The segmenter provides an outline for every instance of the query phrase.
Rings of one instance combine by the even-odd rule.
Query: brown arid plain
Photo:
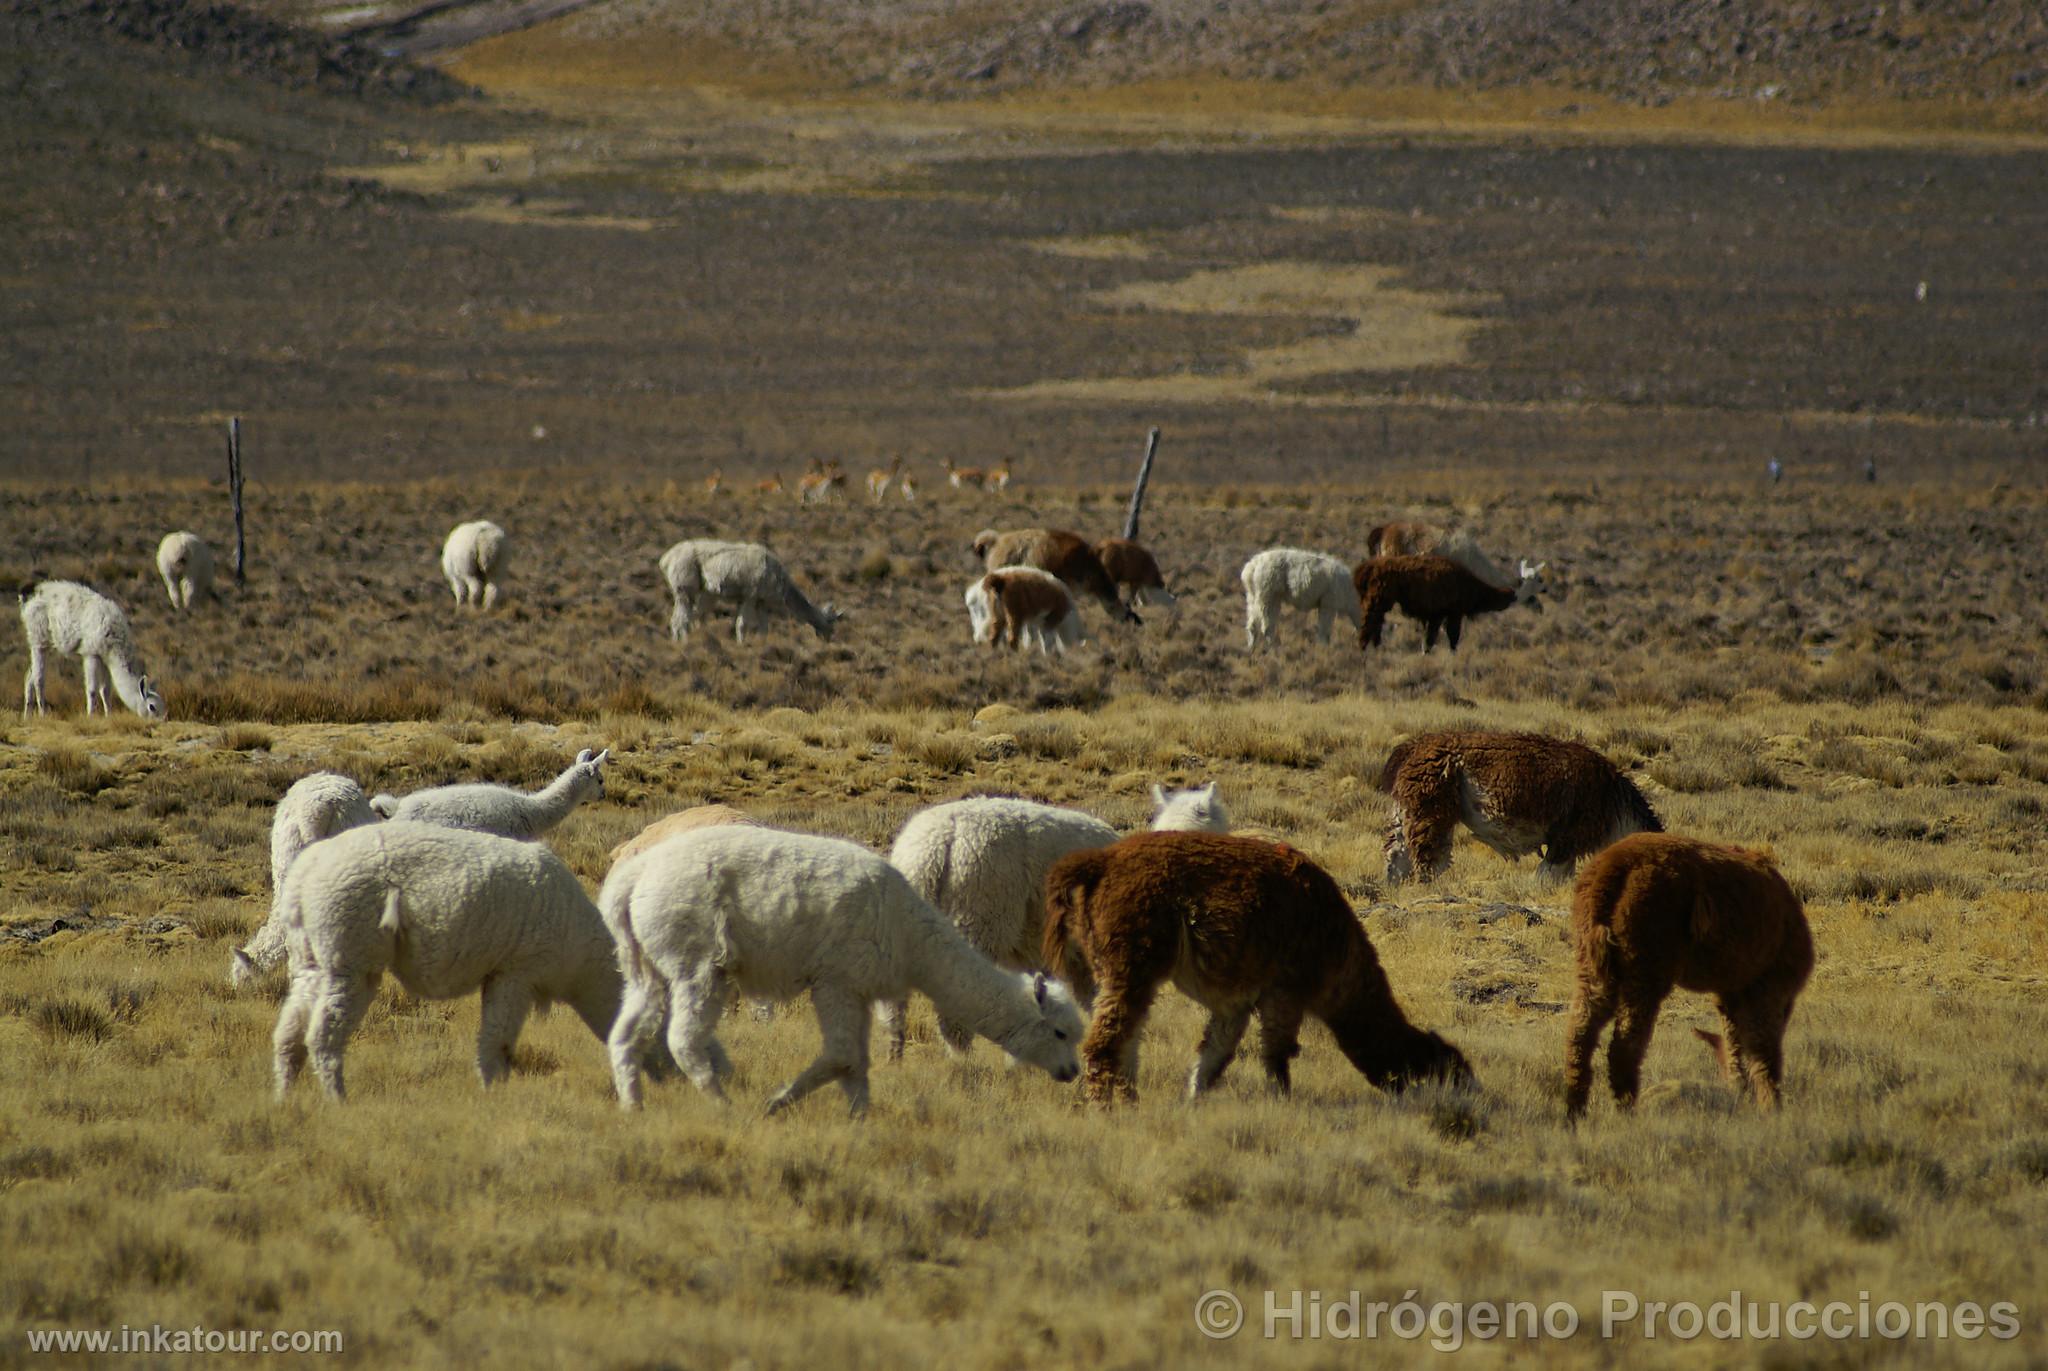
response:
[[[2048,1357],[2048,558],[2044,558],[2048,157],[2003,111],[1660,105],[1389,89],[1339,98],[1238,82],[934,99],[805,80],[798,59],[572,21],[476,45],[449,66],[489,94],[442,107],[300,90],[23,20],[0,15],[10,376],[0,380],[0,576],[84,578],[125,605],[170,719],[85,718],[76,660],[55,664],[47,718],[0,717],[0,1365],[48,1328],[339,1328],[357,1365],[1318,1367],[1430,1357],[1429,1341],[1261,1338],[1262,1293],[1574,1306],[1576,1338],[1463,1341],[1476,1364],[2033,1366]],[[472,1066],[476,1002],[417,1002],[388,984],[350,1051],[351,1101],[271,1097],[269,1040],[283,986],[230,990],[227,954],[266,914],[270,811],[297,776],[329,768],[386,791],[472,778],[538,786],[584,746],[610,746],[609,792],[548,837],[592,890],[611,846],[669,810],[709,801],[882,849],[916,808],[973,793],[1030,795],[1141,828],[1152,785],[1215,782],[1238,823],[1298,844],[1350,894],[1409,1014],[1465,1051],[1480,1086],[1379,1095],[1312,1029],[1284,1101],[1244,1062],[1197,1108],[1179,1096],[1201,1016],[1171,991],[1151,1018],[1135,1107],[1104,1113],[986,1046],[949,1060],[919,1005],[906,1062],[878,1065],[864,1121],[827,1093],[770,1122],[758,1107],[816,1048],[808,1012],[729,1016],[730,1106],[671,1082],[622,1114],[599,1045],[566,1013],[529,1025],[510,1081],[484,1094]],[[1687,1029],[1717,1022],[1698,996],[1667,1005],[1635,1114],[1562,1120],[1567,891],[1465,839],[1435,885],[1384,887],[1379,765],[1402,736],[1440,727],[1529,728],[1587,741],[1629,771],[1674,831],[1771,848],[1808,907],[1819,961],[1788,1033],[1786,1107],[1767,1118],[1739,1100]],[[1366,529],[1394,517],[1470,527],[1497,557],[1547,561],[1550,603],[1473,620],[1453,655],[1402,621],[1372,655],[1289,618],[1278,652],[1247,655],[1238,567],[1277,543],[1363,557]],[[1183,601],[1047,659],[973,645],[961,600],[978,528],[1047,525],[1112,535],[1148,425],[1165,431],[1143,531]],[[2014,1302],[2017,1338],[1723,1340],[1598,1334],[1610,1290],[1662,1301]],[[783,621],[741,646],[722,615],[674,643],[656,556],[695,535],[762,539],[845,621],[829,643]],[[459,613],[438,573],[441,537],[474,516],[507,528],[512,562],[496,612]],[[152,565],[159,537],[194,528],[224,561],[218,600],[176,615]],[[246,416],[250,568],[232,585],[220,435]],[[829,456],[852,473],[848,496],[813,506],[753,488]],[[1012,458],[1004,494],[946,489],[939,464]],[[1195,1325],[1205,1291],[1243,1298],[1251,1325],[1221,1342]],[[860,477],[899,456],[921,489],[871,505]]]

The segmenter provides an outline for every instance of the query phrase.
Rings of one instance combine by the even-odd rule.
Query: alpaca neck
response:
[[[1026,996],[1016,974],[1000,968],[967,943],[946,918],[927,906],[907,942],[908,982],[932,1000],[943,1019],[955,1022],[999,1044],[1037,1017],[1037,1008]]]
[[[1475,576],[1475,580],[1479,581],[1482,591],[1479,601],[1479,609],[1489,611],[1503,610],[1515,604],[1518,593],[1518,586],[1503,588],[1489,585]]]
[[[1346,1058],[1377,1087],[1411,1072],[1427,1050],[1429,1035],[1408,1022],[1394,999],[1391,988],[1373,950],[1360,931],[1324,999],[1320,1014]]]
[[[130,654],[110,648],[102,654],[102,661],[106,666],[116,694],[130,711],[138,715],[147,715],[147,709],[141,676]]]
[[[822,634],[826,627],[825,617],[792,582],[785,580],[783,587],[783,602],[789,613]]]
[[[528,800],[536,829],[551,827],[562,821],[582,800],[581,776],[577,768],[573,767],[560,775],[544,789],[529,796]]]

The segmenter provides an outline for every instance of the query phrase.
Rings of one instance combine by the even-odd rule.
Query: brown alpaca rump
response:
[[[1452,731],[1417,735],[1394,748],[1376,784],[1394,799],[1394,813],[1385,838],[1386,879],[1397,883],[1412,876],[1428,882],[1449,866],[1456,829],[1462,824],[1482,842],[1510,861],[1536,852],[1547,877],[1565,879],[1580,860],[1633,832],[1662,832],[1662,822],[1636,785],[1600,753],[1582,744],[1533,734]]]
[[[701,828],[732,824],[761,826],[758,821],[741,811],[721,803],[711,803],[676,812],[650,823],[637,834],[614,847],[609,854],[610,863],[614,865],[673,836]]]
[[[1142,544],[1122,538],[1107,538],[1096,544],[1094,551],[1114,585],[1135,591],[1167,588],[1155,558]]]
[[[1800,902],[1766,853],[1661,834],[1637,834],[1605,848],[1583,870],[1574,893],[1572,923],[1577,979],[1566,1046],[1566,1108],[1568,1119],[1583,1115],[1591,1089],[1591,1060],[1601,1032],[1611,1018],[1616,1024],[1608,1052],[1609,1084],[1620,1108],[1631,1108],[1638,1094],[1641,1066],[1661,1004],[1674,988],[1712,994],[1724,1021],[1723,1035],[1702,1033],[1730,1078],[1746,1081],[1761,1108],[1776,1107],[1783,1073],[1783,1038],[1793,1007],[1815,964],[1810,928]]]
[[[1005,642],[1014,651],[1024,631],[1037,627],[1042,652],[1047,641],[1061,642],[1055,632],[1073,611],[1072,600],[1063,582],[1049,574],[1035,574],[1035,569],[1008,569],[988,572],[982,579],[992,611],[984,640],[993,646]]]
[[[1456,651],[1465,618],[1500,611],[1522,601],[1541,613],[1540,584],[1525,590],[1528,578],[1511,588],[1494,587],[1459,563],[1445,556],[1375,556],[1357,564],[1352,574],[1363,612],[1358,641],[1362,649],[1380,646],[1386,616],[1397,607],[1405,616],[1425,625],[1424,652],[1432,650],[1441,628],[1452,651]]]
[[[1116,618],[1135,623],[1141,620],[1120,600],[1117,586],[1092,547],[1077,534],[1065,530],[1027,529],[1004,532],[984,530],[975,537],[972,548],[990,569],[1016,565],[1037,567],[1061,579],[1073,592],[1094,597]]]
[[[1462,1054],[1439,1036],[1411,1025],[1396,1001],[1370,941],[1334,879],[1296,849],[1250,838],[1195,832],[1156,832],[1062,858],[1046,874],[1047,922],[1042,952],[1046,966],[1070,977],[1079,994],[1094,993],[1093,1019],[1082,1047],[1085,1094],[1096,1104],[1135,1099],[1138,1039],[1158,989],[1169,981],[1210,1011],[1198,1058],[1188,1081],[1191,1098],[1216,1085],[1232,1060],[1253,1015],[1259,1020],[1259,1058],[1274,1089],[1287,1092],[1302,1019],[1311,1015],[1326,1023],[1346,1057],[1375,1085],[1394,1092],[1427,1077],[1467,1082],[1472,1074]]]

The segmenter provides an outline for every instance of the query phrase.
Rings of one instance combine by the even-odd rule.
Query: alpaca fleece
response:
[[[1062,859],[1048,872],[1044,962],[1096,987],[1093,1021],[1083,1045],[1085,1092],[1093,1103],[1135,1098],[1139,1034],[1154,997],[1168,980],[1210,1011],[1198,1058],[1189,1078],[1189,1096],[1200,1095],[1222,1078],[1254,1014],[1259,1018],[1261,1062],[1275,1090],[1287,1091],[1302,1019],[1310,1014],[1326,1023],[1346,1057],[1376,1086],[1396,1091],[1423,1077],[1470,1078],[1463,1055],[1437,1035],[1412,1026],[1398,1005],[1367,936],[1333,879],[1297,850],[1257,839],[1205,833],[1147,833]]]
[[[668,815],[649,824],[637,834],[614,847],[609,854],[609,862],[614,865],[650,848],[672,836],[702,828],[733,824],[760,826],[758,821],[734,807],[719,802],[694,807]]]
[[[1318,614],[1318,640],[1328,643],[1333,625],[1340,616],[1354,626],[1360,619],[1360,605],[1349,567],[1334,557],[1298,548],[1271,548],[1256,554],[1243,566],[1239,577],[1246,596],[1247,650],[1278,641],[1278,611],[1282,606]]]
[[[556,779],[540,791],[530,794],[494,783],[468,783],[425,789],[397,799],[386,794],[373,797],[371,807],[393,819],[422,822],[522,839],[533,839],[557,825],[586,800],[604,798],[602,768],[610,753],[584,749]]]
[[[1449,866],[1455,829],[1463,823],[1479,840],[1510,861],[1535,852],[1541,856],[1546,877],[1565,879],[1582,858],[1635,831],[1662,832],[1660,819],[1635,785],[1601,754],[1580,743],[1524,733],[1449,731],[1417,735],[1394,748],[1378,779],[1378,787],[1394,799],[1394,813],[1385,842],[1387,880],[1398,883],[1412,875],[1428,882]]]
[[[1422,522],[1398,521],[1375,527],[1367,535],[1368,557],[1385,557],[1430,555],[1446,557],[1461,564],[1488,584],[1500,588],[1512,587],[1516,578],[1504,572],[1488,558],[1468,530],[1447,530]]]
[[[211,593],[214,573],[213,557],[206,543],[190,531],[178,531],[166,535],[159,544],[156,563],[167,590],[173,608],[182,612],[189,611],[195,600],[203,599]]]
[[[1129,592],[1129,602],[1134,605],[1159,605],[1171,609],[1177,605],[1177,598],[1167,587],[1160,569],[1152,553],[1139,542],[1113,536],[1098,542],[1094,550],[1113,583]]]
[[[1526,575],[1512,587],[1495,587],[1449,557],[1431,556],[1376,557],[1359,563],[1351,573],[1363,614],[1358,640],[1362,649],[1379,646],[1386,617],[1394,608],[1425,626],[1424,652],[1432,650],[1441,628],[1452,651],[1457,649],[1465,618],[1496,612],[1522,602],[1541,613],[1540,582]]]
[[[1576,984],[1565,1049],[1567,1117],[1582,1116],[1590,1093],[1592,1056],[1607,1021],[1616,1022],[1608,1053],[1609,1085],[1620,1108],[1631,1108],[1638,1093],[1640,1070],[1662,1002],[1676,988],[1712,994],[1726,1026],[1726,1043],[1713,1042],[1729,1075],[1746,1080],[1761,1108],[1776,1106],[1783,1072],[1783,1038],[1793,1007],[1815,964],[1812,937],[1801,903],[1766,853],[1667,835],[1637,834],[1612,845],[1590,860],[1575,886],[1572,915]]]
[[[838,1081],[854,1114],[865,1112],[868,1096],[870,1004],[901,1000],[914,989],[931,997],[943,1016],[1064,1081],[1078,1074],[1079,1011],[1065,988],[1044,978],[1006,972],[973,948],[948,919],[916,893],[902,873],[875,854],[849,841],[729,824],[675,836],[613,868],[598,899],[628,987],[610,1042],[615,1081],[622,1106],[638,1104],[640,1060],[666,1024],[669,1048],[697,1088],[719,1098],[731,1065],[715,1035],[718,1019],[736,991],[755,999],[788,1000],[808,991],[824,1040],[819,1057],[769,1101],[774,1113],[828,1082]]]
[[[799,589],[782,563],[763,545],[704,539],[676,543],[657,562],[675,602],[669,626],[672,638],[686,638],[705,600],[736,605],[735,638],[743,643],[748,633],[762,628],[770,616],[785,615],[810,626],[821,639],[829,640],[842,616],[830,605],[815,607]]]
[[[84,585],[67,581],[46,581],[23,595],[20,611],[29,650],[29,665],[25,680],[23,714],[26,718],[32,703],[38,715],[43,713],[47,654],[54,652],[81,657],[88,716],[97,704],[102,713],[111,712],[107,692],[109,676],[115,693],[130,711],[145,719],[161,720],[168,714],[163,700],[144,673],[126,615],[116,602]]]
[[[965,598],[975,639],[993,646],[1006,642],[1013,651],[1021,641],[1036,644],[1043,656],[1055,647],[1063,653],[1083,640],[1082,624],[1065,583],[1051,573],[1029,566],[1005,566],[989,572],[968,587]]]
[[[458,606],[492,609],[501,593],[497,581],[507,564],[506,535],[502,528],[486,519],[460,524],[450,532],[444,544],[442,566]]]
[[[286,791],[275,811],[271,833],[272,908],[268,919],[246,945],[231,953],[230,984],[244,986],[259,973],[280,964],[286,958],[285,925],[279,913],[285,876],[298,855],[311,845],[346,830],[378,822],[382,817],[371,805],[362,788],[350,778],[326,771],[301,778]]]
[[[506,1074],[520,1029],[531,1010],[566,1003],[600,1040],[606,1039],[619,1005],[620,979],[613,943],[593,904],[564,863],[543,845],[423,823],[396,820],[343,832],[307,848],[292,864],[279,897],[293,982],[273,1035],[277,1089],[282,1097],[308,1060],[331,1097],[344,1098],[343,1055],[385,972],[390,971],[408,991],[423,998],[448,999],[482,991],[477,1070],[486,1086]]]
[[[1001,532],[987,528],[977,534],[971,547],[990,569],[1018,566],[1036,567],[1061,579],[1074,593],[1092,596],[1116,619],[1138,623],[1138,616],[1121,601],[1117,587],[1094,550],[1080,535],[1064,530],[1036,528]]]

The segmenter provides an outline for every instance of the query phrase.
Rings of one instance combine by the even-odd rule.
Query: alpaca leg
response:
[[[685,639],[688,635],[691,624],[691,614],[687,599],[677,594],[669,622],[670,637],[675,640]]]
[[[886,1058],[891,1061],[902,1061],[905,1053],[908,998],[878,1002],[876,1012],[886,1047]]]
[[[1662,997],[1632,997],[1623,1000],[1616,1018],[1616,1025],[1608,1050],[1608,1070],[1610,1087],[1618,1106],[1624,1110],[1632,1109],[1639,1092],[1641,1065],[1650,1043]]]
[[[27,718],[31,701],[40,717],[45,711],[43,690],[46,664],[44,654],[40,647],[31,640],[30,649],[30,662],[24,685],[23,718]]]
[[[1268,996],[1256,1006],[1259,1022],[1261,1063],[1274,1092],[1285,1095],[1291,1091],[1291,1060],[1299,1054],[1299,1031],[1305,1008],[1294,1000]]]
[[[850,1114],[857,1116],[865,1112],[868,1093],[867,1073],[870,1014],[868,1002],[837,986],[817,985],[812,988],[812,1001],[823,1039],[819,1056],[796,1078],[770,1099],[765,1111],[773,1116],[828,1082],[839,1081],[848,1098]]]
[[[482,582],[481,607],[486,611],[491,610],[497,601],[499,592],[498,584],[494,580],[486,579]]]
[[[634,979],[626,984],[617,1016],[612,1025],[607,1040],[616,1091],[621,1107],[630,1110],[638,1107],[641,1099],[640,1081],[642,1066],[648,1051],[664,1026],[667,1000],[663,985],[653,980]]]
[[[1777,1108],[1782,1077],[1783,1036],[1793,1004],[1790,997],[1750,996],[1723,1006],[1730,1075],[1747,1084],[1760,1109],[1767,1111]]]
[[[1384,878],[1389,885],[1398,885],[1413,876],[1415,872],[1414,858],[1405,833],[1405,825],[1400,811],[1397,807],[1395,818],[1388,828],[1384,844],[1385,860]]]
[[[482,1005],[478,1044],[478,1072],[483,1085],[490,1086],[510,1072],[513,1050],[522,1027],[532,1008],[533,998],[529,987],[508,978],[493,977],[485,979],[482,989]]]
[[[315,976],[295,976],[280,1013],[273,1038],[275,1087],[277,1098],[284,1099],[306,1062],[308,1053],[308,1031],[313,1003],[318,989]]]
[[[340,1101],[346,1098],[343,1070],[343,1059],[348,1041],[362,1021],[374,995],[379,975],[344,977],[320,974],[312,1003],[307,1039],[312,1068],[332,1099]]]
[[[87,653],[83,658],[86,710],[88,717],[93,713],[96,700],[102,713],[110,713],[107,701],[107,689],[104,664],[99,656]]]
[[[1433,618],[1425,621],[1425,641],[1424,650],[1425,654],[1433,651],[1443,622]]]
[[[1157,986],[1128,986],[1120,981],[1105,981],[1098,990],[1095,1013],[1082,1043],[1084,1097],[1092,1104],[1105,1105],[1136,1101],[1137,1050],[1140,1030]]]
[[[733,992],[729,980],[714,967],[705,965],[689,978],[675,981],[669,988],[668,1047],[678,1067],[699,1090],[715,1099],[724,1100],[723,1080],[730,1070],[730,1062],[715,1036],[716,1026]]]
[[[1447,643],[1450,650],[1455,653],[1459,645],[1462,625],[1462,617],[1454,615],[1445,620],[1444,630]]]
[[[1193,1100],[1219,1082],[1233,1059],[1251,1018],[1251,1006],[1245,1006],[1234,1010],[1212,1012],[1204,1030],[1196,1063],[1190,1074],[1188,1085],[1189,1098]]]
[[[1420,881],[1427,883],[1443,873],[1450,864],[1458,817],[1455,801],[1441,790],[1417,798],[1413,805],[1402,805],[1402,820],[1411,866]]]
[[[1615,1013],[1614,999],[1605,987],[1589,988],[1582,982],[1575,994],[1567,1034],[1565,1074],[1566,1080],[1566,1113],[1568,1119],[1575,1119],[1585,1113],[1591,1086],[1591,1061],[1601,1033]]]
[[[940,1014],[939,1019],[939,1032],[942,1043],[953,1057],[964,1057],[971,1052],[974,1036],[972,1030]]]

